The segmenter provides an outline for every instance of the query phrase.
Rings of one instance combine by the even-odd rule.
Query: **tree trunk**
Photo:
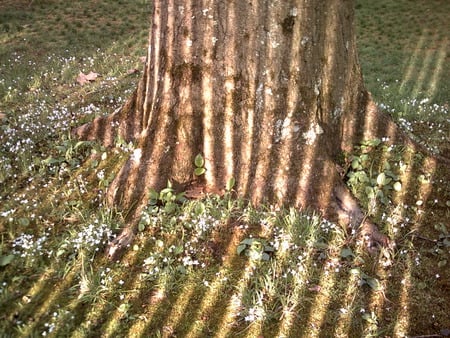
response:
[[[155,0],[147,60],[143,76],[134,94],[120,111],[105,118],[100,118],[74,131],[82,139],[99,139],[111,146],[117,135],[137,142],[137,148],[118,174],[108,190],[108,203],[136,210],[145,203],[150,188],[161,189],[170,181],[180,190],[221,193],[231,177],[236,180],[235,189],[238,195],[247,198],[254,204],[269,203],[321,210],[325,216],[358,226],[362,223],[376,241],[386,241],[366,219],[344,185],[337,169],[337,159],[344,150],[349,151],[362,139],[390,133],[395,137],[395,125],[378,113],[363,85],[355,42],[353,1],[343,0],[316,1],[306,0],[285,1],[263,0],[195,1],[175,0],[169,1]],[[194,175],[194,157],[201,153],[205,161],[206,173],[199,178]],[[118,240],[130,239],[134,226],[131,220],[130,230]]]

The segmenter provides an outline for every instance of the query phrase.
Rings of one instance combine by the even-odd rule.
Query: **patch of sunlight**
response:
[[[329,304],[334,293],[335,284],[337,283],[336,279],[336,275],[333,270],[333,267],[324,266],[320,280],[317,286],[320,291],[316,296],[310,306],[308,319],[305,318],[309,329],[308,334],[310,336],[319,336],[321,332],[321,327],[325,320],[326,315],[329,311]],[[334,247],[339,240],[338,236],[334,236],[327,245],[330,247]],[[330,261],[337,259],[339,259],[339,252],[335,251],[329,258]]]
[[[217,333],[216,338],[221,338],[228,337],[232,326],[231,324],[235,322],[235,319],[239,314],[242,307],[242,299],[244,292],[247,287],[248,283],[261,261],[255,261],[249,260],[245,268],[244,273],[240,280],[237,283],[235,288],[236,292],[232,293],[231,297],[221,323],[218,327],[223,328]]]

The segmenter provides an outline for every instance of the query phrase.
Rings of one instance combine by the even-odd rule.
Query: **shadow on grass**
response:
[[[143,237],[139,250],[130,252],[124,257],[120,275],[113,276],[113,283],[118,283],[116,293],[113,285],[107,292],[89,295],[83,289],[83,275],[90,274],[88,264],[79,260],[66,275],[60,273],[60,262],[50,262],[48,269],[33,276],[33,282],[27,290],[19,290],[13,299],[18,302],[7,316],[6,333],[14,332],[18,323],[24,323],[23,335],[30,335],[40,331],[50,331],[52,321],[56,322],[52,335],[61,336],[75,332],[84,336],[190,336],[194,337],[275,336],[307,337],[314,336],[354,336],[375,335],[398,336],[405,334],[434,334],[450,327],[445,305],[450,302],[448,290],[448,269],[438,269],[433,262],[433,248],[436,243],[416,244],[420,237],[410,238],[411,233],[433,240],[439,235],[428,228],[436,222],[446,222],[450,218],[445,208],[445,198],[450,198],[449,187],[417,183],[418,174],[431,174],[430,180],[443,179],[449,181],[448,168],[441,167],[432,159],[411,162],[411,158],[403,158],[405,162],[412,163],[410,171],[406,171],[401,179],[404,189],[408,194],[396,196],[397,203],[412,206],[413,210],[402,215],[411,219],[407,225],[393,234],[397,247],[394,252],[374,257],[366,254],[365,249],[350,239],[344,245],[352,249],[353,255],[343,256],[341,248],[333,243],[341,243],[336,233],[325,243],[314,237],[303,246],[287,250],[285,256],[277,253],[268,261],[255,262],[236,254],[237,245],[250,234],[238,230],[235,222],[229,222],[218,236],[215,248],[219,254],[204,270],[205,274],[195,273],[157,280],[147,280],[142,267],[145,254],[155,250],[154,242]],[[259,295],[265,275],[255,278],[261,269],[267,272],[270,264],[297,261],[300,254],[304,254],[304,260],[295,270],[267,276],[277,287]],[[93,263],[92,280],[99,276],[103,266],[109,266],[105,258],[99,256]],[[270,311],[253,313],[243,306],[244,302],[265,306]],[[279,294],[289,295],[287,304],[282,302]],[[423,263],[417,262],[417,252],[422,254]],[[15,274],[11,266],[5,268],[9,275]],[[115,39],[108,38],[101,42],[107,45]],[[258,236],[261,229],[254,229],[252,235]],[[392,260],[390,264],[383,265],[388,258]],[[257,299],[248,300],[249,295]]]

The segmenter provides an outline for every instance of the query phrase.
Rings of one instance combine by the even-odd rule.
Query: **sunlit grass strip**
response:
[[[417,67],[417,63],[419,62],[419,57],[424,45],[426,38],[424,33],[423,31],[416,45],[414,52],[409,61],[409,63],[404,74],[403,79],[400,86],[400,94],[404,94],[404,91],[406,91],[406,87],[408,83],[412,78],[413,74]]]
[[[356,310],[356,298],[358,294],[358,282],[359,277],[355,274],[348,272],[347,281],[347,290],[344,296],[342,297],[343,301],[342,300],[341,315],[343,316],[343,320],[339,320],[336,325],[333,336],[338,337],[350,337],[350,321],[358,314],[354,311]]]
[[[437,91],[440,84],[440,80],[445,62],[446,57],[449,46],[449,40],[445,39],[443,43],[440,45],[439,49],[436,53],[436,59],[434,63],[433,63],[435,68],[430,79],[427,93],[428,97],[432,99],[436,95],[436,91]]]
[[[21,333],[25,336],[32,336],[36,333],[35,331],[37,326],[42,324],[41,319],[47,315],[52,307],[57,307],[60,305],[54,302],[71,286],[76,275],[76,269],[74,269],[66,275],[61,283],[54,286],[52,291],[47,294],[44,300],[39,302],[39,306],[33,306],[33,318],[38,319],[32,322],[31,325],[27,325],[21,329]],[[58,266],[52,265],[45,270],[41,275],[40,280],[35,283],[30,289],[27,294],[30,299],[29,305],[24,305],[27,307],[35,303],[33,299],[43,290],[49,288],[49,279],[45,278],[45,276],[55,276]]]
[[[221,268],[216,274],[214,281],[207,286],[209,288],[208,292],[204,295],[202,302],[199,307],[198,315],[195,321],[197,325],[193,325],[187,335],[193,334],[193,331],[201,332],[207,322],[203,321],[198,322],[199,316],[205,313],[217,306],[217,300],[219,296],[223,290],[225,286],[224,284],[228,283],[229,275],[231,274],[233,261],[237,258],[236,249],[236,244],[238,241],[238,232],[233,232],[232,238],[230,239],[229,244],[227,248],[225,256],[227,259],[223,262],[223,266]]]
[[[335,292],[334,290],[336,286],[336,274],[332,272],[333,267],[328,268],[325,264],[322,271],[322,275],[318,284],[319,292],[317,293],[313,302],[311,303],[309,317],[306,321],[309,329],[308,334],[314,336],[319,336],[321,332],[321,327],[324,322],[326,314],[329,310],[329,304],[333,295]],[[339,237],[334,235],[328,243],[328,247],[338,247]],[[340,260],[339,252],[335,251],[331,256],[327,257],[328,260]]]
[[[297,277],[294,284],[289,286],[289,294],[287,298],[286,304],[283,304],[282,313],[281,315],[277,337],[285,337],[293,335],[292,327],[296,318],[298,307],[302,300],[301,298],[303,295],[308,284],[308,279],[311,274],[313,259],[313,253],[314,249],[313,246],[308,246],[305,255],[306,259],[302,265],[297,265],[297,269],[294,270]],[[291,258],[287,255],[282,258],[286,260]]]
[[[412,288],[411,279],[412,266],[412,262],[410,257],[408,257],[406,262],[407,266],[400,282],[401,286],[400,295],[398,301],[398,306],[399,306],[397,315],[395,319],[395,322],[393,330],[393,335],[396,337],[406,337],[409,328],[411,324],[410,319],[410,308],[409,304],[410,294],[409,290]]]
[[[249,260],[245,268],[242,276],[236,285],[236,291],[231,295],[230,300],[228,304],[227,309],[219,327],[223,328],[217,334],[216,338],[223,338],[228,337],[233,323],[235,323],[235,319],[239,316],[240,312],[242,309],[242,297],[248,285],[249,280],[253,276],[254,272],[262,262]]]

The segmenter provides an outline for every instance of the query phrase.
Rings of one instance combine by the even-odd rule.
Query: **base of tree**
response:
[[[312,188],[308,196],[328,194],[327,203],[323,203],[317,198],[312,197],[302,201],[293,206],[300,208],[317,210],[326,218],[349,228],[357,230],[359,234],[365,241],[369,250],[378,246],[391,247],[396,246],[386,235],[380,232],[378,228],[365,213],[347,187],[339,170],[339,165],[330,158],[322,159],[321,165],[330,169],[324,172],[324,177],[315,177],[316,182],[326,177],[328,184],[326,188],[322,185],[319,192]],[[108,204],[115,207],[119,206],[129,211],[127,221],[127,225],[116,239],[112,241],[106,251],[110,259],[117,259],[132,242],[137,230],[140,212],[147,202],[149,186],[143,182],[135,181],[133,189],[129,190],[129,177],[141,173],[154,173],[156,184],[150,186],[157,190],[163,188],[167,181],[167,176],[161,175],[162,179],[157,179],[158,173],[157,168],[153,167],[151,159],[147,159],[138,166],[134,163],[132,155],[109,188],[107,195]],[[74,130],[73,134],[82,139],[101,140],[105,146],[113,146],[115,137],[119,136],[126,140],[137,140],[140,148],[145,149],[145,143],[151,142],[145,134],[141,135],[142,125],[132,127],[123,124],[125,114],[134,109],[134,104],[128,103],[121,110],[109,116],[99,117],[91,123],[80,127]],[[366,106],[366,118],[377,123],[366,129],[364,134],[353,140],[344,140],[342,147],[344,151],[351,153],[354,146],[363,139],[388,138],[391,143],[402,144],[432,156],[425,148],[412,140],[402,132],[388,115],[380,111],[370,98]],[[220,194],[224,192],[224,187],[205,184],[204,180],[196,180],[189,176],[182,182],[176,181],[175,186],[178,191],[188,191],[188,198],[201,198],[209,193]],[[264,199],[253,199],[251,194],[239,197],[248,198],[249,202],[256,205],[266,203]],[[446,158],[437,159],[446,162]],[[269,198],[268,203],[274,203]],[[100,134],[97,130],[104,130]],[[293,180],[299,179],[294,176]]]

